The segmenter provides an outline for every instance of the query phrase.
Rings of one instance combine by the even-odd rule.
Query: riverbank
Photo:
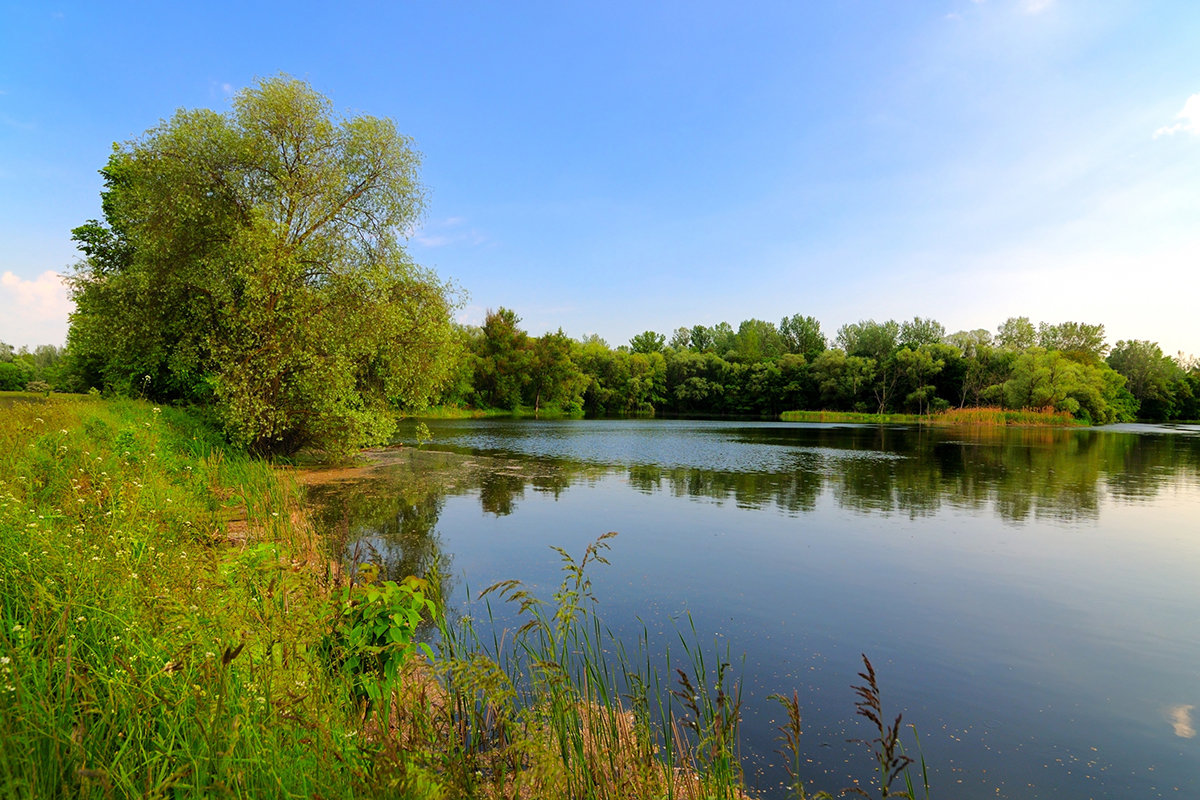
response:
[[[564,564],[564,583],[546,605],[510,581],[490,590],[523,606],[527,624],[502,654],[489,648],[491,631],[476,631],[469,610],[454,623],[442,612],[443,577],[435,566],[425,575],[387,583],[369,563],[350,575],[336,553],[338,530],[317,531],[305,502],[302,471],[272,467],[228,448],[211,428],[185,411],[131,401],[84,397],[13,405],[0,425],[0,616],[0,794],[6,797],[266,797],[726,797],[746,797],[737,749],[739,687],[733,674],[704,660],[700,647],[686,653],[678,698],[670,691],[675,682],[611,654],[626,652],[597,621],[587,573],[608,548],[603,538]],[[376,465],[412,449],[373,454]],[[339,477],[326,470],[316,481]]]
[[[1050,426],[1077,426],[1086,424],[1073,418],[1069,413],[1043,409],[1014,410],[995,408],[953,408],[939,413],[924,415],[889,414],[825,411],[788,411],[780,414],[781,421],[798,422],[885,424],[896,423],[962,426],[1016,426],[1027,427]]]

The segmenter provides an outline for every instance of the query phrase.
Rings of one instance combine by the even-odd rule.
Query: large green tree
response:
[[[136,140],[116,146],[104,170],[103,221],[90,221],[73,232],[84,257],[70,280],[75,306],[68,343],[77,368],[89,384],[155,397],[213,404],[232,440],[260,453],[290,453],[306,446],[339,452],[386,439],[393,432],[393,408],[425,404],[452,367],[451,289],[410,259],[403,242],[423,211],[424,191],[418,179],[419,156],[391,119],[336,115],[329,101],[304,82],[279,75],[236,94],[231,111],[183,110]]]

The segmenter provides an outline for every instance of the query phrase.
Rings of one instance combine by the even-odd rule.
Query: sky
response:
[[[864,319],[934,317],[950,330],[994,328],[1009,316],[1105,323],[1109,339],[1156,340],[1167,353],[1200,351],[1200,2],[1141,0],[829,0],[825,2],[501,2],[13,3],[0,1],[0,340],[18,346],[65,342],[71,304],[60,278],[77,258],[69,230],[100,213],[98,173],[115,143],[131,140],[179,108],[229,109],[230,96],[262,77],[285,73],[306,79],[344,112],[390,117],[416,142],[429,195],[426,219],[408,243],[413,257],[462,289],[461,321],[477,324],[489,308],[512,307],[530,332],[597,333],[615,346],[642,331],[812,314],[831,335],[840,325]]]

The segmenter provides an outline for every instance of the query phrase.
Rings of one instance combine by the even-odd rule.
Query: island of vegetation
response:
[[[948,335],[934,320],[846,324],[830,343],[812,317],[681,328],[670,338],[648,331],[615,350],[596,337],[528,336],[511,309],[490,312],[480,329],[454,323],[459,292],[408,257],[403,238],[421,219],[425,194],[418,177],[419,155],[390,119],[335,115],[328,100],[301,81],[279,75],[238,94],[229,113],[183,110],[134,141],[116,146],[104,169],[103,216],[73,231],[84,257],[69,278],[75,309],[66,348],[0,349],[0,389],[27,391],[0,401],[0,794],[18,798],[65,797],[746,797],[737,746],[739,694],[727,661],[690,647],[677,677],[660,676],[600,634],[586,574],[604,559],[604,538],[576,559],[564,554],[564,582],[551,601],[508,582],[493,591],[520,604],[528,623],[503,654],[466,618],[448,618],[438,569],[396,582],[338,563],[304,507],[302,490],[275,461],[302,452],[336,460],[392,438],[399,417],[431,408],[578,413],[777,414],[808,409],[880,415],[997,407],[1098,423],[1137,418],[1196,418],[1200,386],[1196,364],[1138,340],[1105,347],[1103,326],[1009,319],[995,336],[979,331]],[[875,777],[857,787],[885,796],[928,796],[929,788],[900,748],[901,726],[883,713],[877,677],[866,662],[857,709],[878,731],[868,750]],[[802,798],[799,703],[795,694],[780,696],[790,793]]]

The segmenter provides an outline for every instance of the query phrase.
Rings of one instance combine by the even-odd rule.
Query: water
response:
[[[744,742],[749,783],[771,793],[782,777],[774,739],[781,716],[768,694],[800,692],[807,786],[837,791],[870,771],[862,746],[845,742],[869,733],[853,715],[851,684],[866,652],[879,671],[887,714],[902,713],[921,733],[935,796],[946,798],[1059,798],[1200,797],[1200,502],[1200,430],[1135,426],[1126,430],[960,429],[662,420],[473,420],[429,423],[435,438],[420,451],[403,447],[366,478],[313,488],[325,526],[362,557],[376,551],[394,574],[420,571],[436,552],[450,561],[457,605],[496,579],[518,578],[548,597],[560,580],[558,545],[577,555],[598,535],[615,529],[610,565],[591,572],[605,621],[632,642],[645,626],[656,650],[675,642],[689,612],[702,638],[744,654]]]

